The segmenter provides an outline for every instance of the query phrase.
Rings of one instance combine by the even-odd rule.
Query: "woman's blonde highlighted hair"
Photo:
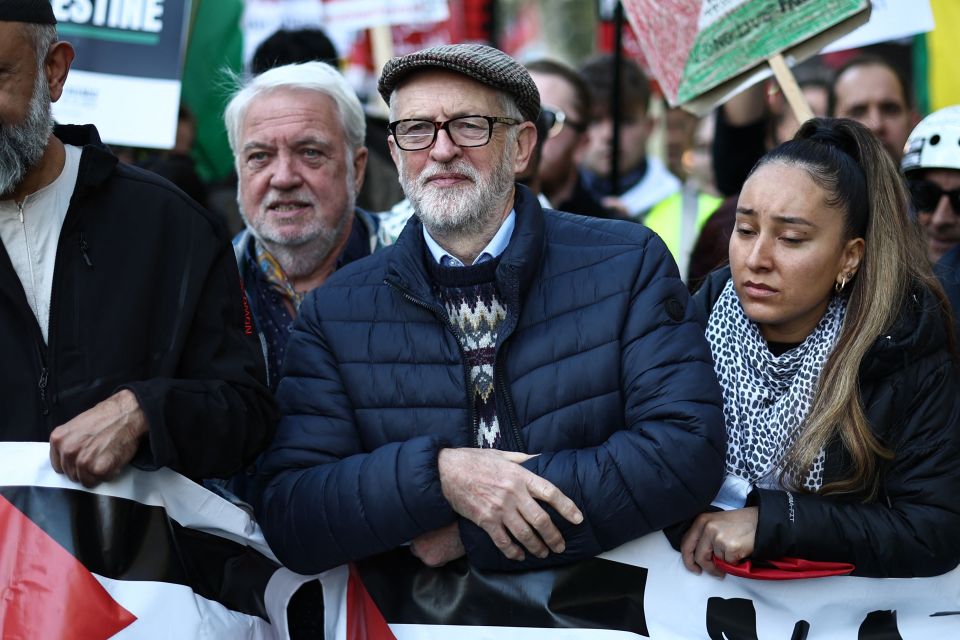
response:
[[[820,487],[820,494],[853,494],[866,501],[878,495],[880,460],[891,459],[894,454],[876,437],[865,415],[860,396],[859,373],[862,361],[877,339],[890,329],[917,287],[926,287],[939,302],[939,309],[949,340],[949,348],[954,351],[952,320],[947,299],[932,270],[917,223],[909,216],[907,189],[897,167],[869,129],[850,119],[815,118],[805,122],[793,139],[777,147],[761,159],[754,169],[774,162],[801,168],[828,194],[827,203],[844,212],[846,240],[862,236],[866,248],[858,271],[840,294],[848,297],[845,319],[836,344],[819,377],[817,389],[801,433],[785,457],[781,479],[793,489],[801,492],[803,476],[826,446],[838,438],[851,459],[845,476]]]

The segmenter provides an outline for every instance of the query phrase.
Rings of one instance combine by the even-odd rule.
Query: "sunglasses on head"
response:
[[[564,126],[568,126],[574,130],[582,133],[587,128],[584,124],[568,118],[564,111],[558,108],[542,104],[541,115],[546,125],[548,139],[556,136],[563,130]]]
[[[928,180],[909,180],[909,187],[913,206],[916,211],[926,213],[933,212],[937,207],[942,197],[946,196],[955,214],[960,215],[960,188],[948,191]]]

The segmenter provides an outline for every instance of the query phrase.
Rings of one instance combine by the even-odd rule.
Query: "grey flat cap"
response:
[[[512,95],[525,120],[536,121],[540,111],[540,98],[538,90],[527,70],[509,55],[495,48],[478,44],[453,44],[428,48],[408,55],[391,59],[385,65],[378,84],[378,91],[388,104],[393,91],[410,74],[421,70],[433,68],[444,69],[460,73],[491,87]]]

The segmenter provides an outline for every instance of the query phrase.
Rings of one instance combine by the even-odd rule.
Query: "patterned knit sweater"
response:
[[[502,441],[497,409],[495,382],[495,355],[498,331],[506,315],[506,309],[496,287],[495,274],[500,259],[491,259],[473,266],[451,267],[438,265],[431,257],[427,258],[437,298],[445,309],[464,352],[466,367],[472,387],[475,442],[479,448],[501,448]]]

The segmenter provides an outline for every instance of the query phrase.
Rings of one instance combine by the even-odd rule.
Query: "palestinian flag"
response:
[[[831,638],[857,640],[922,640],[960,637],[960,568],[933,578],[873,579],[844,576],[770,581],[727,575],[724,580],[690,574],[661,532],[656,532],[600,556],[563,567],[514,573],[480,572],[461,559],[439,569],[426,568],[403,547],[314,577],[300,576],[280,567],[248,513],[174,472],[126,470],[117,480],[88,491],[51,470],[46,443],[0,443],[0,637],[6,639],[215,638],[256,640],[287,637],[286,614],[291,597],[304,583],[319,578],[321,589],[300,591],[315,600],[305,602],[308,614],[322,611],[325,637],[332,640],[627,639],[709,638],[730,640]]]
[[[285,602],[306,578],[280,568],[252,519],[242,510],[172,471],[144,472],[129,468],[115,481],[88,491],[51,470],[46,443],[0,443],[0,638],[95,640],[110,638],[244,638],[249,640],[286,637]]]

